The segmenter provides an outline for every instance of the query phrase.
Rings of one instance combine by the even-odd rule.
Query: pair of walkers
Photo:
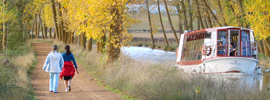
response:
[[[71,80],[75,74],[75,69],[76,67],[77,74],[79,74],[79,71],[78,73],[76,62],[74,57],[70,50],[70,46],[68,45],[65,46],[65,50],[67,51],[61,54],[60,53],[58,50],[58,46],[54,44],[52,47],[52,51],[47,55],[46,60],[44,64],[43,70],[47,72],[49,72],[50,76],[49,91],[52,92],[57,93],[58,84],[59,76],[61,79],[64,78],[65,92],[71,91],[71,86],[70,88],[71,82]],[[73,66],[74,63],[75,67],[75,68]]]

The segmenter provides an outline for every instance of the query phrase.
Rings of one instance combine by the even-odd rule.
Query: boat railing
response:
[[[257,51],[258,46],[256,41],[248,41],[250,40],[243,41],[231,42],[231,40],[217,40],[219,41],[214,41],[208,42],[203,44],[203,52],[204,56],[215,57],[222,57],[222,56],[226,57],[230,56],[239,57],[252,57],[256,59],[258,58]]]

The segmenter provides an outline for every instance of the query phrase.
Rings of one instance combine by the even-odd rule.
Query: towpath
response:
[[[31,81],[34,87],[35,97],[39,100],[117,100],[121,99],[119,94],[111,93],[113,92],[104,89],[98,85],[97,85],[95,81],[91,80],[94,78],[87,74],[86,69],[85,67],[78,63],[78,67],[80,74],[78,75],[76,74],[72,80],[71,87],[72,90],[69,92],[64,92],[65,89],[63,80],[59,79],[58,93],[55,93],[49,92],[49,73],[43,71],[42,68],[45,61],[45,59],[47,55],[51,50],[51,44],[46,43],[42,42],[33,42],[33,44],[32,45],[37,55],[37,60],[38,62],[32,76],[32,80]]]

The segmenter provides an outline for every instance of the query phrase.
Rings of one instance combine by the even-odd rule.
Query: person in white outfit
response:
[[[47,72],[49,72],[50,76],[50,80],[49,89],[50,92],[58,93],[57,89],[58,87],[59,74],[61,71],[63,67],[64,61],[62,56],[60,52],[57,51],[58,49],[57,45],[54,44],[52,47],[52,51],[47,55],[46,60],[44,64],[43,70]]]

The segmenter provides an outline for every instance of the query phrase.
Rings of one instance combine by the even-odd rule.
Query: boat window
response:
[[[201,52],[204,41],[204,38],[202,37],[204,33],[195,33],[195,34],[184,36],[190,39],[189,40],[185,42],[184,41],[182,54],[181,59],[181,61],[193,61],[200,60],[201,58],[201,54],[202,56]]]
[[[212,38],[211,37],[211,32],[206,32],[205,38],[208,39]]]
[[[224,46],[226,44],[227,36],[227,30],[221,30],[223,31],[218,31],[218,41],[221,41]]]
[[[218,31],[218,40],[217,38],[218,42],[217,45],[218,43],[218,45],[217,49],[218,55],[222,55],[225,56],[227,52],[227,30],[220,30],[222,31]]]
[[[242,56],[250,56],[251,55],[250,40],[250,35],[249,31],[241,31],[241,45],[242,53],[241,51]]]

